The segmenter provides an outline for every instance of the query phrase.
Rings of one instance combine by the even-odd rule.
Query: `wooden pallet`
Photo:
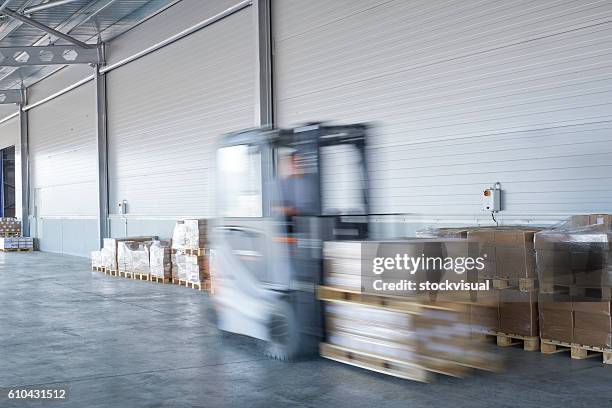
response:
[[[158,283],[162,283],[166,284],[168,283],[172,283],[172,279],[171,278],[161,277],[153,275],[149,275],[149,281]]]
[[[171,283],[199,290],[206,290],[206,291],[210,290],[210,281],[197,282],[193,282],[186,280],[179,279],[173,278]]]
[[[125,270],[119,270],[117,275],[116,276],[132,279],[133,277],[133,272]]]
[[[599,356],[601,353],[604,364],[612,364],[612,349],[607,349],[577,344],[545,339],[541,339],[541,352],[545,354],[552,354],[561,352],[570,351],[571,358],[576,359],[585,359]]]
[[[118,276],[118,271],[116,270],[105,267],[102,267],[102,271],[106,274],[112,276]]]
[[[135,272],[131,272],[132,276],[132,279],[139,280],[149,281],[150,274],[149,273]]]
[[[202,256],[206,255],[206,249],[204,248],[172,248],[172,253],[174,254],[178,252],[188,255],[191,255]]]
[[[423,382],[428,382],[432,380],[432,372],[418,365],[397,360],[382,357],[371,354],[350,349],[326,343],[320,343],[320,354],[325,358],[354,366],[377,372],[401,378]]]
[[[353,289],[331,286],[317,286],[317,295],[319,300],[334,302],[344,302],[359,303],[370,306],[399,311],[406,313],[419,314],[424,310],[425,306],[423,303],[412,301],[407,297],[397,297],[365,293]]]
[[[0,252],[32,252],[33,250],[33,248],[0,248]]]
[[[496,344],[501,347],[508,347],[522,344],[525,351],[536,351],[540,350],[540,338],[537,336],[524,336],[515,334],[511,334],[499,332],[493,332],[489,332],[473,333],[473,336],[484,339],[490,337],[496,337]]]

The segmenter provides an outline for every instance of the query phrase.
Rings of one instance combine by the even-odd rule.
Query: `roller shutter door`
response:
[[[612,46],[612,2],[600,0],[566,0],[406,1],[398,0],[324,1],[275,0],[273,4],[276,110],[276,118],[281,127],[309,121],[373,122],[375,126],[370,149],[373,211],[382,213],[453,214],[479,214],[481,189],[499,180],[505,191],[505,213],[529,215],[603,211],[612,211],[612,82],[610,53]],[[343,166],[337,166],[332,172],[342,176]]]
[[[218,137],[229,131],[252,127],[254,123],[255,41],[252,12],[249,7],[145,57],[109,73],[107,85],[108,95],[109,169],[111,212],[117,212],[116,203],[127,199],[131,226],[148,219],[150,231],[160,234],[167,232],[152,220],[168,217],[213,216],[214,190],[215,145]]]
[[[33,228],[35,236],[39,237],[41,250],[78,255],[88,255],[89,251],[97,248],[97,168],[95,104],[94,84],[90,82],[30,110],[29,115],[30,166],[31,178],[31,203],[30,212],[36,216]]]

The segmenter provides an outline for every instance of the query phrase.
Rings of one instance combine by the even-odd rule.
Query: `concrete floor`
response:
[[[571,360],[567,354],[545,355],[516,348],[499,350],[508,358],[508,369],[502,374],[478,373],[463,380],[440,376],[436,383],[424,384],[401,380],[322,359],[290,363],[272,361],[261,357],[253,341],[239,336],[221,336],[207,320],[206,308],[209,302],[206,294],[173,285],[154,284],[106,276],[98,272],[90,272],[88,261],[80,258],[43,253],[0,253],[0,387],[24,387],[32,385],[68,386],[70,398],[64,402],[37,405],[0,399],[0,407],[48,406],[55,407],[268,407],[306,406],[311,407],[535,407],[612,407],[612,366],[604,366],[599,358],[580,361]]]

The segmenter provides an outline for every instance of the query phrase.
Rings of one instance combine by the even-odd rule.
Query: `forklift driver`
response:
[[[284,219],[287,225],[287,232],[291,235],[294,231],[293,217],[311,215],[315,213],[317,196],[316,185],[313,175],[305,172],[300,164],[300,156],[296,151],[284,156],[281,162],[280,171],[279,187],[281,196],[279,205],[276,209]]]

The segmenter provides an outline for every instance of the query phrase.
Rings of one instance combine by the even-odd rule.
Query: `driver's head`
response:
[[[282,160],[281,165],[282,173],[285,177],[300,174],[299,158],[297,152],[292,152],[292,153],[285,155]]]

